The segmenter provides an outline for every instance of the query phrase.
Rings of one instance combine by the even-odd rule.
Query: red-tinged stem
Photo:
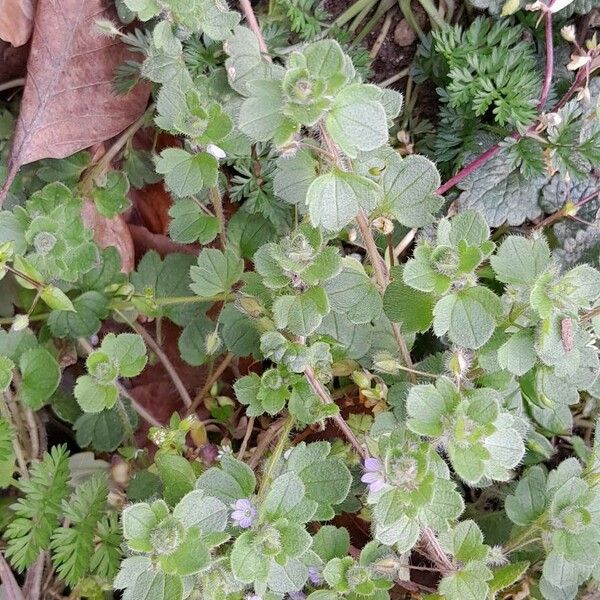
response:
[[[436,190],[436,194],[442,195],[471,174],[479,168],[499,152],[501,148],[499,143],[493,146],[486,151],[460,170],[456,174],[443,184]]]
[[[542,110],[548,98],[552,79],[553,71],[554,54],[553,41],[552,12],[548,9],[545,14],[545,35],[546,55],[544,79],[537,107],[538,111]]]
[[[462,181],[496,155],[501,149],[500,142],[491,147],[459,171],[436,190],[436,194],[443,195],[458,183]],[[553,62],[552,15],[549,10],[545,15],[546,21],[546,61],[544,81],[538,102],[538,109],[542,108],[546,102],[548,96],[552,78]],[[574,81],[569,89],[564,95],[550,110],[550,112],[556,112],[566,104],[572,97],[589,74],[589,69],[583,68],[578,71]],[[516,131],[510,136],[516,140],[520,140],[524,136]],[[530,127],[528,131],[534,131],[536,128],[536,123]]]

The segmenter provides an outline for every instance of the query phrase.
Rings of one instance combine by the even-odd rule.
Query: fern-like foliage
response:
[[[317,36],[321,31],[325,24],[325,22],[329,16],[327,12],[320,7],[320,0],[277,0],[278,5],[285,11],[291,31],[295,33],[303,40],[308,40]]]
[[[96,527],[94,552],[90,562],[89,569],[90,573],[104,580],[112,580],[117,572],[119,567],[122,556],[121,546],[122,540],[121,528],[116,513],[112,512],[102,516],[98,522]]]
[[[65,445],[53,447],[50,452],[45,454],[42,461],[32,467],[29,479],[22,479],[18,486],[24,495],[12,507],[17,516],[8,526],[5,535],[8,541],[6,555],[16,570],[22,572],[34,563],[40,552],[48,547],[53,533],[59,523],[59,518],[62,512],[62,503],[68,492],[69,467],[67,450]]]
[[[105,478],[101,476],[94,476],[79,486],[68,501],[63,501],[63,511],[69,525],[57,528],[53,534],[51,543],[53,562],[58,574],[71,588],[90,571],[90,566],[95,553],[94,542],[97,525],[103,514],[108,491]]]
[[[429,78],[438,86],[441,108],[435,152],[435,159],[454,168],[460,166],[466,154],[472,152],[481,133],[492,134],[502,137],[513,130],[525,127],[532,123],[536,115],[536,102],[540,87],[540,80],[536,66],[535,45],[526,38],[522,27],[513,25],[505,20],[496,21],[479,17],[465,30],[460,25],[442,27],[425,40],[418,50],[415,78],[418,82]]]

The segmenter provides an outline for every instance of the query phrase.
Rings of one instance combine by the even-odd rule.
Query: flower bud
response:
[[[25,329],[29,326],[29,318],[27,314],[20,314],[15,317],[12,326],[12,330],[16,332],[21,331]]]
[[[574,25],[568,25],[561,28],[560,32],[563,39],[570,43],[575,42],[576,38],[576,31]]]

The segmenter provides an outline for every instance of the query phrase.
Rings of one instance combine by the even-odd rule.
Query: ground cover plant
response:
[[[597,0],[500,1],[358,0],[354,3],[277,0],[228,6],[221,0],[0,0],[0,383],[0,599],[189,600],[590,599],[600,595],[600,270],[600,92]]]

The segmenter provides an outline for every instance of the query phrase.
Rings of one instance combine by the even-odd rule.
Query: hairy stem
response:
[[[175,386],[185,406],[189,408],[192,404],[192,400],[184,384],[172,363],[166,354],[146,329],[136,321],[128,321],[123,313],[119,313],[122,318],[126,319],[132,329],[143,338],[147,346],[149,346],[159,359]]]
[[[226,248],[227,241],[226,234],[226,221],[223,209],[223,204],[221,194],[217,186],[212,186],[209,190],[209,196],[215,211],[215,214],[219,222],[219,238],[222,249]]]
[[[264,472],[258,492],[258,497],[262,499],[266,494],[275,478],[278,465],[284,450],[285,446],[288,441],[288,437],[293,427],[294,421],[290,414],[288,415],[283,426],[279,431],[279,440],[270,457]]]
[[[252,7],[250,0],[239,0],[240,6],[248,24],[248,26],[257,38],[260,50],[266,60],[271,61],[271,60],[268,54],[268,49]]]
[[[230,364],[234,356],[233,353],[229,352],[225,356],[219,365],[206,381],[204,385],[196,395],[187,412],[188,415],[194,413],[209,392],[214,383],[216,382]]]
[[[335,423],[342,433],[355,449],[359,455],[363,460],[367,458],[368,454],[366,450],[356,437],[354,433],[344,419],[340,414],[337,414],[332,417]],[[327,391],[318,380],[311,366],[305,369],[305,376],[315,394],[326,404],[334,404],[333,400]]]

